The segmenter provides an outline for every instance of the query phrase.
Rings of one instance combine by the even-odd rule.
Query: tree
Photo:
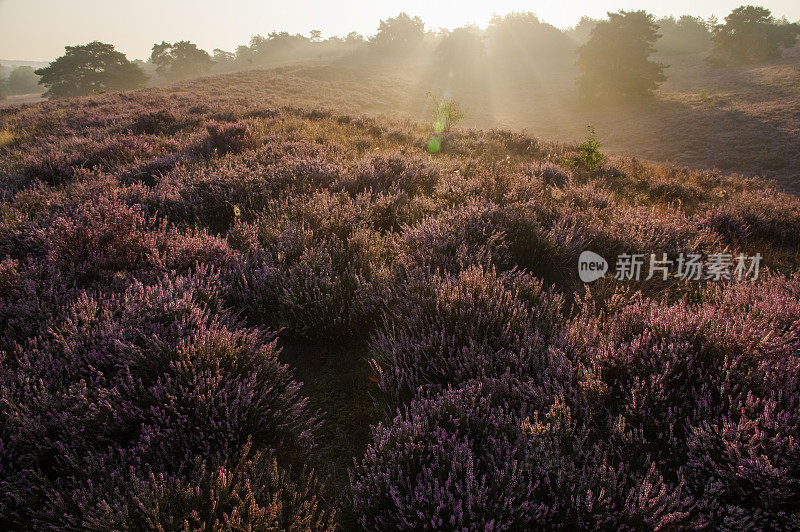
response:
[[[6,71],[4,66],[0,65],[0,101],[5,100],[7,96],[7,86],[5,76],[6,78]]]
[[[354,31],[348,33],[344,41],[346,45],[353,46],[359,46],[364,44],[365,40],[363,36]]]
[[[320,43],[322,40],[322,34],[321,30],[311,30],[310,33],[310,41],[313,43]]]
[[[174,45],[166,42],[153,45],[150,61],[157,66],[156,71],[170,81],[185,79],[201,75],[210,69],[214,63],[209,54],[189,41],[178,41]]]
[[[370,44],[373,48],[388,51],[406,51],[420,44],[424,37],[425,33],[423,21],[417,16],[411,17],[405,13],[400,13],[396,17],[381,20],[377,34],[370,40]]]
[[[251,37],[248,56],[247,59],[250,64],[254,62],[262,64],[279,59],[284,59],[290,57],[296,57],[303,52],[308,50],[311,42],[309,38],[298,34],[293,35],[286,32],[270,32],[267,37],[260,35],[255,35]],[[245,54],[240,54],[237,50],[237,56],[245,57]]]
[[[436,48],[436,58],[446,66],[461,69],[466,66],[473,66],[483,58],[485,53],[484,46],[480,30],[477,26],[469,25],[445,32]]]
[[[567,34],[579,45],[581,45],[588,41],[592,31],[597,24],[602,21],[587,16],[583,16],[580,20],[577,25],[567,31]]]
[[[44,97],[52,99],[87,95],[119,90],[127,90],[143,87],[148,79],[145,73],[137,66],[128,61],[124,54],[115,50],[113,45],[95,41],[85,45],[65,47],[66,53],[45,67],[34,71],[40,78],[39,83],[47,88]]]
[[[228,52],[221,49],[217,48],[213,50],[213,61],[217,70],[222,71],[232,70],[235,66],[237,55],[236,53]]]
[[[641,11],[629,12],[621,11],[617,13],[608,13],[609,20],[599,22],[592,31],[589,40],[578,49],[577,65],[581,72],[578,82],[580,93],[586,98],[611,97],[640,97],[649,96],[665,78],[663,73],[664,65],[649,61],[649,57],[654,51],[654,44],[660,36],[652,15]]]
[[[719,64],[752,63],[780,57],[782,48],[789,48],[795,44],[800,28],[799,24],[777,23],[768,9],[749,5],[736,8],[725,18],[725,23],[715,25],[712,30],[713,45],[708,58],[710,62]]]
[[[9,76],[7,80],[7,89],[10,94],[26,94],[39,92],[39,78],[35,73],[33,68],[29,66],[21,66],[14,69]]]
[[[233,63],[236,59],[236,54],[217,48],[213,50],[213,61],[216,63]]]
[[[570,53],[574,50],[574,44],[565,33],[550,24],[543,22],[533,13],[525,13],[513,12],[503,16],[495,15],[491,20],[486,32],[490,47],[492,56],[498,59],[508,58],[517,63],[521,58],[534,61],[544,57],[563,56]]]
[[[662,36],[658,41],[656,48],[659,53],[676,55],[703,52],[707,51],[711,44],[711,35],[710,26],[702,18],[684,15],[677,19],[673,17],[665,17],[657,20]]]

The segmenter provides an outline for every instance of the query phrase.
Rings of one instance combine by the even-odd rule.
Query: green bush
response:
[[[596,131],[592,125],[587,125],[588,138],[585,141],[577,145],[578,152],[575,156],[564,159],[563,164],[574,169],[582,169],[592,173],[598,170],[605,156],[600,151],[601,145],[596,136]]]

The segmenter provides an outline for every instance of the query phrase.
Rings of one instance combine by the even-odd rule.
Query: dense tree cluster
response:
[[[713,45],[708,59],[714,63],[729,64],[758,62],[779,57],[782,49],[794,46],[800,33],[800,25],[776,21],[769,9],[749,5],[736,8],[725,19],[725,24],[718,24],[713,27]]]
[[[196,44],[186,41],[180,41],[173,44],[165,42],[153,46],[149,61],[156,66],[157,73],[170,81],[174,81],[198,76],[209,70],[214,63],[209,54],[205,51],[198,48]]]
[[[216,49],[210,54],[188,41],[155,44],[147,62],[130,63],[110,45],[97,42],[69,48],[67,54],[45,69],[41,69],[47,97],[63,97],[139,87],[146,82],[141,72],[150,73],[155,81],[170,82],[210,73],[235,71],[293,59],[365,53],[387,56],[429,54],[453,76],[462,75],[478,76],[485,68],[487,58],[498,63],[530,68],[547,61],[570,61],[577,52],[580,77],[577,85],[585,97],[640,97],[650,95],[664,79],[664,65],[648,59],[654,52],[664,56],[709,52],[709,60],[716,64],[762,61],[780,56],[781,49],[793,46],[800,31],[800,25],[774,19],[768,9],[742,5],[726,17],[724,25],[687,15],[657,19],[643,11],[610,13],[605,21],[583,17],[575,27],[561,31],[528,11],[493,16],[485,31],[476,26],[464,26],[453,30],[427,31],[422,20],[404,13],[380,21],[376,34],[367,38],[353,31],[343,38],[333,36],[323,39],[321,30],[312,30],[308,36],[275,31],[265,35],[253,35],[248,44],[239,46],[234,52]],[[31,92],[34,74],[23,67],[16,70],[0,90],[13,93]]]

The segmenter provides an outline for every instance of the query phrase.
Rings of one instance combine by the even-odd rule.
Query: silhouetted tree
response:
[[[485,52],[482,36],[479,28],[474,25],[468,25],[444,33],[436,49],[436,55],[439,61],[451,66],[462,66],[465,64],[471,64],[482,58]]]
[[[217,48],[213,50],[213,62],[217,71],[230,71],[236,68],[237,54]]]
[[[583,16],[580,20],[577,25],[567,31],[567,35],[573,39],[573,41],[580,45],[584,44],[589,38],[593,29],[601,20],[591,18],[587,16]]]
[[[654,49],[654,44],[659,37],[653,16],[642,11],[628,12],[621,11],[617,13],[608,13],[609,20],[599,22],[592,31],[589,40],[578,49],[577,65],[581,72],[578,83],[581,95],[587,98],[608,97],[641,97],[649,95],[665,77],[663,73],[664,65],[648,60]]]
[[[345,44],[353,46],[361,45],[366,42],[364,36],[354,31],[347,34],[345,38]]]
[[[396,17],[381,20],[377,34],[370,40],[370,44],[373,48],[385,51],[406,51],[415,47],[422,42],[425,34],[424,23],[418,16],[412,17],[405,13],[400,13]]]
[[[236,53],[229,52],[218,48],[213,50],[213,61],[216,63],[229,63],[235,61],[236,57]]]
[[[27,94],[35,92],[39,92],[39,78],[35,73],[33,67],[27,66],[19,66],[12,71],[8,77],[7,82],[7,89],[10,94]]]
[[[769,9],[747,5],[736,8],[725,18],[725,23],[715,25],[712,31],[713,46],[708,57],[710,62],[719,64],[750,63],[780,57],[782,48],[788,48],[795,44],[800,28],[797,24],[777,23]]]
[[[307,50],[311,42],[309,38],[298,34],[293,35],[286,32],[270,32],[267,37],[260,35],[251,36],[249,59],[253,62],[264,64],[269,61],[291,57],[295,57]]]
[[[156,71],[170,81],[185,79],[201,75],[209,70],[214,63],[209,54],[189,41],[180,41],[173,44],[165,42],[153,45],[150,61],[157,66]]]
[[[673,17],[665,17],[657,20],[659,31],[662,35],[655,46],[658,52],[666,54],[685,54],[703,52],[707,51],[711,45],[711,33],[709,25],[702,18],[684,15],[677,19]]]
[[[318,43],[322,41],[322,34],[321,30],[311,30],[310,33],[310,41],[313,43]]]
[[[113,45],[95,41],[85,45],[65,47],[66,53],[45,67],[34,71],[40,78],[39,83],[47,88],[44,97],[52,99],[86,95],[118,90],[126,90],[143,87],[147,82],[147,76],[140,68],[129,61],[124,54],[115,50]]]
[[[236,62],[245,65],[251,65],[253,62],[253,53],[252,49],[248,46],[244,45],[239,45],[236,50]]]
[[[502,16],[496,15],[492,18],[486,31],[489,44],[494,58],[508,58],[518,62],[520,59],[537,60],[544,57],[561,56],[571,53],[574,48],[574,44],[565,33],[550,24],[543,22],[533,13],[522,13],[515,12]]]

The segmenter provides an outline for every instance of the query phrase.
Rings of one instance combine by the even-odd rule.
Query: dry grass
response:
[[[13,131],[6,129],[2,129],[0,132],[0,148],[10,145],[17,141],[18,138]]]

